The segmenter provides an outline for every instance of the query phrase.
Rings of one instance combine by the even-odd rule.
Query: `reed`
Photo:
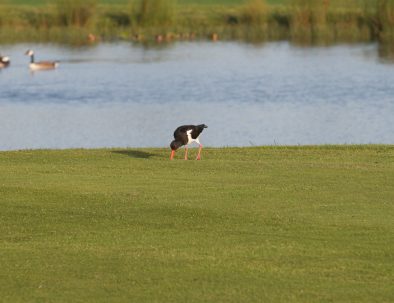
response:
[[[394,0],[378,0],[376,6],[377,4],[376,11],[376,22],[378,27],[379,33],[379,38],[384,41],[392,41],[394,38]]]
[[[132,12],[132,19],[136,24],[144,26],[165,26],[172,25],[175,21],[176,11],[175,13],[176,1],[174,0],[142,0],[136,5],[134,5],[135,8]]]
[[[186,4],[185,0],[132,0],[128,3],[113,5],[100,4],[99,0],[58,0],[54,3],[43,5],[16,5],[4,0],[0,0],[0,42],[47,41],[58,42],[63,39],[68,42],[75,39],[76,43],[90,43],[86,37],[91,32],[103,40],[128,39],[145,42],[164,41],[172,41],[180,39],[210,39],[214,36],[222,40],[241,40],[255,43],[270,40],[286,39],[299,44],[330,44],[338,42],[355,42],[378,41],[388,44],[394,41],[394,0],[291,0],[290,4],[272,5],[273,1],[263,0],[249,0],[241,4],[224,5],[225,1],[199,6],[196,1],[191,0]]]
[[[329,0],[318,1],[314,0],[293,0],[293,8],[294,12],[291,18],[290,25],[291,23],[291,38],[296,41],[307,42],[311,42],[319,40],[323,36],[327,39],[331,39],[331,37],[328,37],[329,32],[327,23],[328,9],[330,4]]]
[[[258,26],[265,25],[267,22],[267,18],[269,14],[269,8],[265,1],[266,0],[251,0],[245,4],[241,9],[241,22],[248,25],[253,26],[257,25]]]
[[[59,0],[56,2],[57,14],[57,20],[60,26],[72,26],[83,27],[87,26],[89,22],[95,14],[97,4],[97,0]]]

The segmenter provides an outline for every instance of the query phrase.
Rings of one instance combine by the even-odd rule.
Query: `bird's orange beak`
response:
[[[172,150],[171,153],[170,160],[173,160],[175,154],[175,150]]]

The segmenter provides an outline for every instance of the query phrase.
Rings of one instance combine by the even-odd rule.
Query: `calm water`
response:
[[[204,123],[209,126],[200,139],[207,146],[242,146],[261,145],[394,143],[394,66],[378,60],[376,45],[340,46],[325,48],[296,48],[284,42],[256,46],[234,43],[193,42],[176,44],[162,49],[146,49],[125,43],[115,44],[101,44],[95,47],[74,49],[48,45],[24,45],[2,46],[0,52],[11,56],[13,66],[0,72],[0,150],[41,148],[100,147],[157,147],[168,146],[174,129],[181,124]],[[29,58],[23,55],[27,48],[35,49],[37,60],[61,60],[60,67],[54,71],[30,73],[27,67]]]

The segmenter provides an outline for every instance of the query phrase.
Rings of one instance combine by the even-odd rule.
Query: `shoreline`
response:
[[[158,2],[162,4],[149,7],[144,10],[136,5],[113,5],[99,4],[88,6],[92,1],[82,4],[75,0],[68,8],[53,4],[40,6],[4,4],[0,5],[6,13],[0,13],[0,43],[46,42],[61,43],[73,45],[88,45],[102,41],[107,42],[122,40],[151,45],[181,41],[207,40],[216,41],[243,41],[249,43],[259,43],[271,41],[286,40],[299,45],[330,45],[340,43],[378,42],[393,49],[394,41],[393,21],[386,16],[386,12],[394,11],[394,6],[389,3],[380,8],[373,4],[363,7],[352,5],[347,6],[334,4],[330,5],[311,3],[305,0],[299,0],[297,5],[270,5],[263,1],[248,1],[241,5],[176,5],[174,1]]]

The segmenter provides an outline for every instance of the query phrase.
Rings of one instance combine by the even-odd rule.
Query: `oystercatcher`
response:
[[[199,136],[204,129],[208,127],[208,126],[204,124],[198,125],[184,125],[177,128],[174,132],[174,136],[175,140],[172,141],[170,145],[171,149],[171,154],[170,159],[173,160],[176,150],[185,144],[185,154],[184,159],[187,160],[188,158],[188,145],[194,142],[199,143],[199,149],[198,154],[196,160],[201,160],[201,155],[202,145],[199,140]]]

